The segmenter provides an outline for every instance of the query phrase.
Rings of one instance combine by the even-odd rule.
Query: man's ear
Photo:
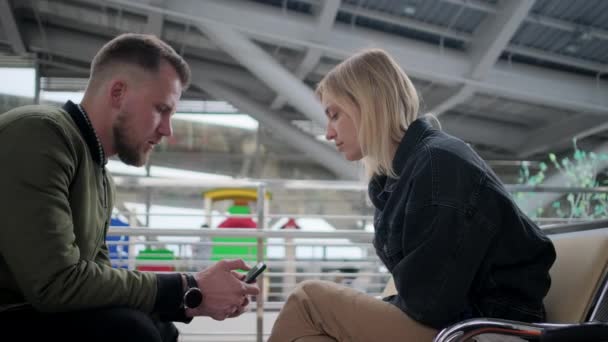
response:
[[[111,107],[115,109],[119,109],[121,107],[125,97],[127,89],[127,85],[125,81],[121,79],[117,79],[110,82],[109,92]]]

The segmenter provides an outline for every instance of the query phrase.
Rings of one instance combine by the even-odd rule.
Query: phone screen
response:
[[[262,262],[260,262],[250,269],[246,276],[244,281],[247,283],[253,283],[259,274],[260,274],[266,269],[266,265]]]

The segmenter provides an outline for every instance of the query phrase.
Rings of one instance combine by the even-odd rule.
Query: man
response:
[[[189,66],[171,47],[154,36],[124,33],[104,45],[93,60],[89,83],[80,105],[69,101],[61,108],[45,106],[24,106],[0,115],[0,322],[4,336],[11,328],[20,339],[39,333],[47,339],[93,341],[176,341],[178,333],[172,321],[190,322],[194,316],[209,316],[217,320],[240,315],[249,303],[248,296],[260,293],[257,286],[244,283],[236,270],[250,268],[241,260],[221,261],[206,270],[193,274],[159,274],[111,268],[105,238],[113,208],[114,186],[105,168],[108,157],[116,155],[126,164],[141,166],[145,164],[152,149],[161,139],[172,135],[171,119],[182,92],[188,86],[190,75]],[[12,327],[21,320],[31,329]]]

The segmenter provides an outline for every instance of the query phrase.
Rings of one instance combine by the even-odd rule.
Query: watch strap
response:
[[[188,273],[185,274],[185,275],[187,282],[188,288],[199,288],[198,284],[196,280],[192,274]]]
[[[203,298],[202,292],[198,285],[197,281],[192,274],[188,273],[183,273],[183,275],[186,279],[187,287],[184,294],[183,301],[184,309],[191,308],[195,308],[201,305]]]

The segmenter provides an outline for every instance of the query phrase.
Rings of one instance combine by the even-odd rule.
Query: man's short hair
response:
[[[190,69],[186,61],[169,45],[154,35],[147,34],[125,33],[116,37],[104,45],[98,52],[94,58],[91,65],[91,80],[94,80],[99,73],[103,72],[106,67],[116,63],[131,64],[142,68],[147,71],[157,72],[163,60],[169,63],[175,70],[179,76],[184,90],[188,87],[190,80]]]

